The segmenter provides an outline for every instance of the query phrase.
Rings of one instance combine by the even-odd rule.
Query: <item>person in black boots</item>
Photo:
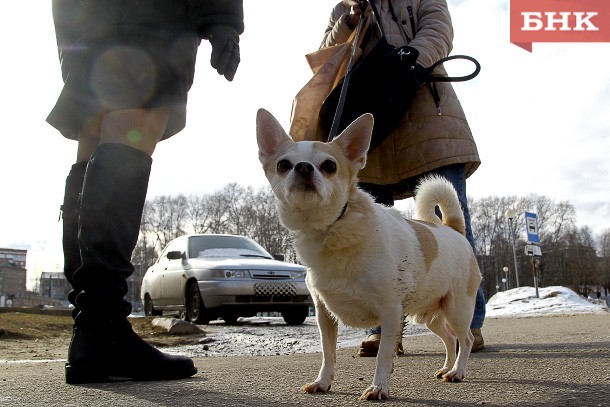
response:
[[[126,279],[134,272],[131,256],[137,242],[152,162],[152,154],[158,142],[180,132],[185,126],[187,94],[193,82],[197,49],[202,39],[209,40],[212,47],[210,64],[229,81],[233,79],[239,63],[239,37],[244,29],[242,0],[54,0],[52,7],[64,88],[46,121],[66,137],[78,141],[77,158],[67,177],[62,211],[63,223],[64,272],[72,287],[68,300],[74,305],[74,326],[65,369],[65,381],[72,384],[102,382],[118,378],[137,380],[164,380],[186,378],[198,372],[190,358],[165,354],[146,343],[133,330],[127,318],[131,312],[131,304],[124,298],[128,289]]]

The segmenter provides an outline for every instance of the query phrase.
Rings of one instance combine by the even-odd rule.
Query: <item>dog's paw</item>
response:
[[[324,384],[320,381],[314,381],[316,382],[308,383],[301,387],[301,390],[306,393],[326,392],[330,390],[331,386],[330,382],[329,384]]]
[[[389,395],[389,389],[383,389],[381,386],[371,385],[363,392],[360,398],[362,400],[378,400],[387,399]]]
[[[434,375],[434,377],[439,379],[443,378],[444,375],[450,371],[450,368],[448,367],[443,367],[443,368],[436,371]]]
[[[462,382],[465,376],[464,372],[459,370],[452,370],[446,373],[447,374],[442,375],[442,379],[447,382]]]

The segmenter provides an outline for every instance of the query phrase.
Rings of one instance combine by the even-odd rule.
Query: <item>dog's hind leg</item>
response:
[[[474,298],[464,296],[455,300],[455,305],[450,309],[446,309],[445,317],[450,328],[455,334],[459,343],[459,349],[455,363],[450,371],[449,371],[442,376],[443,380],[453,382],[457,382],[462,381],[465,377],[468,359],[471,352],[474,337],[470,329],[470,325],[474,311]]]
[[[324,304],[319,299],[315,301],[317,321],[322,345],[323,359],[321,368],[315,381],[302,386],[302,390],[307,393],[322,392],[328,391],[334,378],[334,372],[336,360],[336,348],[338,332],[338,324],[335,318],[332,317]]]
[[[443,367],[434,373],[434,376],[441,379],[446,373],[450,371],[456,360],[457,344],[455,335],[448,326],[445,318],[441,313],[437,313],[429,319],[426,323],[427,328],[439,337],[444,343],[446,354],[445,361]]]

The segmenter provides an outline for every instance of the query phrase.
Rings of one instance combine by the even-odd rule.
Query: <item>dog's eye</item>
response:
[[[336,172],[337,168],[337,166],[335,162],[330,160],[326,160],[321,164],[320,169],[324,172],[328,173],[332,173]]]
[[[284,173],[290,171],[293,167],[293,166],[290,162],[290,161],[283,159],[284,160],[280,160],[277,164],[277,172],[280,173]]]

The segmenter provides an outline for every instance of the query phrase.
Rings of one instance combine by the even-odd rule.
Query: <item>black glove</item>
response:
[[[219,74],[224,75],[228,81],[232,81],[240,61],[239,44],[239,34],[232,28],[225,26],[213,26],[208,29],[204,38],[209,40],[212,47],[211,59],[210,62],[212,67],[216,69]]]

